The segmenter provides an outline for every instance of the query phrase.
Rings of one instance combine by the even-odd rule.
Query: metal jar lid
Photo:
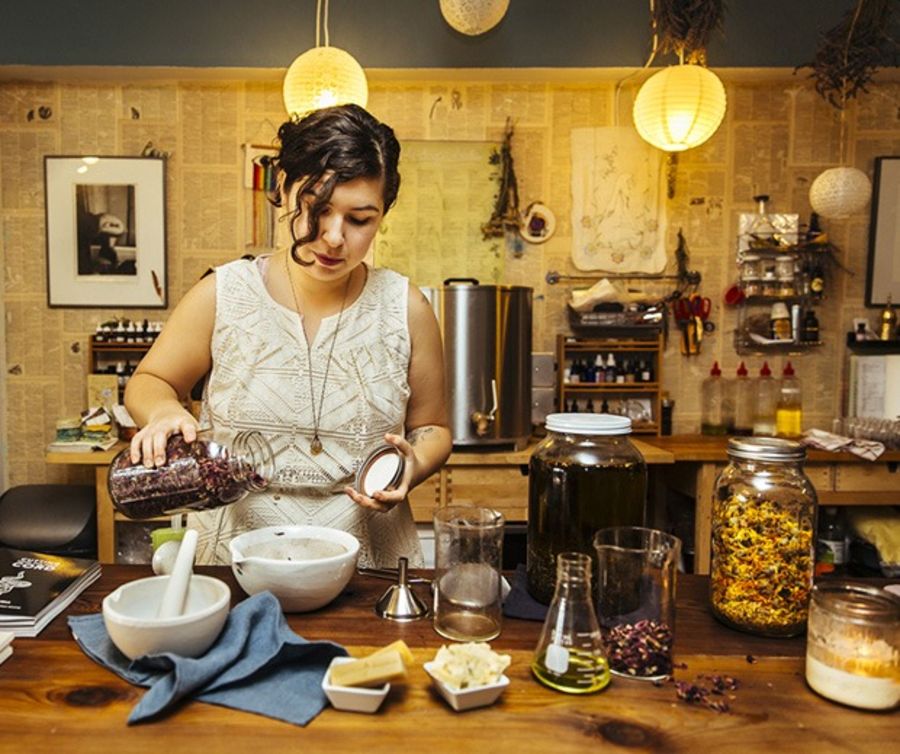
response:
[[[728,455],[734,458],[749,460],[778,462],[793,461],[803,461],[806,457],[806,448],[801,443],[781,438],[769,437],[734,437],[729,439],[727,450]]]
[[[546,427],[548,431],[570,434],[589,435],[625,435],[631,433],[632,423],[630,418],[611,414],[556,413],[546,416]]]
[[[376,448],[363,462],[360,466],[356,476],[355,489],[362,494],[371,497],[375,492],[394,489],[402,478],[405,470],[405,459],[401,452],[394,446],[385,444]]]

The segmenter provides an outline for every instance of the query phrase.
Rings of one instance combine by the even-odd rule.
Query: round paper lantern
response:
[[[643,139],[659,149],[669,152],[683,151],[697,146],[708,140],[715,132],[723,119],[726,108],[726,93],[723,85],[717,76],[708,69],[698,65],[687,64],[669,67],[652,75],[638,91],[633,108],[633,120],[639,134]]]
[[[283,82],[283,99],[288,114],[301,116],[314,110],[331,106],[354,103],[365,108],[368,96],[367,79],[361,66],[349,53],[339,48],[330,46],[319,46],[302,53],[289,66]]]
[[[444,18],[451,27],[464,34],[475,36],[486,32],[498,24],[507,12],[510,0],[440,0],[440,9]]]
[[[810,188],[809,197],[812,208],[817,214],[826,219],[844,219],[863,209],[870,200],[872,189],[868,176],[862,171],[856,168],[843,166],[826,170],[816,177]]]

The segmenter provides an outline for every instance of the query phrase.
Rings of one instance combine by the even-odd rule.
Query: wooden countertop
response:
[[[896,715],[867,713],[831,703],[810,692],[803,679],[804,638],[772,640],[741,634],[719,625],[706,611],[706,578],[682,575],[679,582],[675,659],[688,667],[677,670],[677,679],[693,681],[701,674],[729,674],[741,681],[728,713],[721,714],[676,700],[674,686],[614,678],[608,689],[594,695],[571,696],[549,690],[532,680],[529,665],[541,623],[507,619],[493,648],[512,655],[511,686],[493,707],[456,714],[432,691],[423,669],[413,666],[406,684],[396,684],[379,713],[371,716],[327,709],[304,728],[216,706],[190,702],[156,722],[128,727],[126,717],[143,692],[87,659],[71,638],[62,615],[36,639],[15,639],[13,655],[0,668],[0,752],[129,752],[264,751],[357,752],[395,752],[400,746],[412,751],[583,752],[593,747],[623,746],[638,751],[693,752],[699,750],[865,752],[896,751]],[[388,582],[356,576],[342,595],[329,606],[313,614],[287,616],[292,629],[309,639],[330,639],[346,645],[353,655],[402,637],[410,645],[418,664],[431,658],[442,642],[427,620],[401,625],[378,619],[371,609]],[[104,574],[69,608],[72,613],[98,612],[103,596],[125,581],[150,574],[145,566],[104,566]],[[226,568],[200,568],[229,582],[237,599],[244,597]]]
[[[674,435],[676,436],[655,437],[647,441],[658,449],[668,451],[673,454],[675,462],[726,462],[728,437],[723,436],[689,435]],[[848,452],[831,452],[813,449],[807,449],[807,460],[814,462],[831,462],[868,464],[872,462]],[[875,462],[900,462],[900,450],[887,450]]]

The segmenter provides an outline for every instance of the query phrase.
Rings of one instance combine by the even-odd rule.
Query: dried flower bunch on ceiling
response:
[[[721,30],[724,7],[723,0],[655,0],[651,6],[651,19],[656,38],[656,50],[663,53],[672,52],[687,62],[705,64],[706,60],[706,50],[712,35],[716,30]]]
[[[890,36],[893,10],[897,0],[858,0],[855,6],[848,11],[837,25],[825,32],[813,60],[798,67],[814,69],[810,76],[815,79],[815,90],[828,102],[837,109],[843,109],[848,99],[867,91],[866,87],[879,67],[896,65],[900,45]]]

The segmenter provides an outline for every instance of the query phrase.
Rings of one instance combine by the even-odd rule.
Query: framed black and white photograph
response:
[[[51,307],[131,308],[165,308],[167,304],[165,196],[165,161],[161,158],[147,157],[45,156],[45,167],[48,303]]]
[[[900,303],[900,155],[876,157],[875,163],[869,243],[866,289],[866,306],[884,307],[889,296],[895,305]]]

